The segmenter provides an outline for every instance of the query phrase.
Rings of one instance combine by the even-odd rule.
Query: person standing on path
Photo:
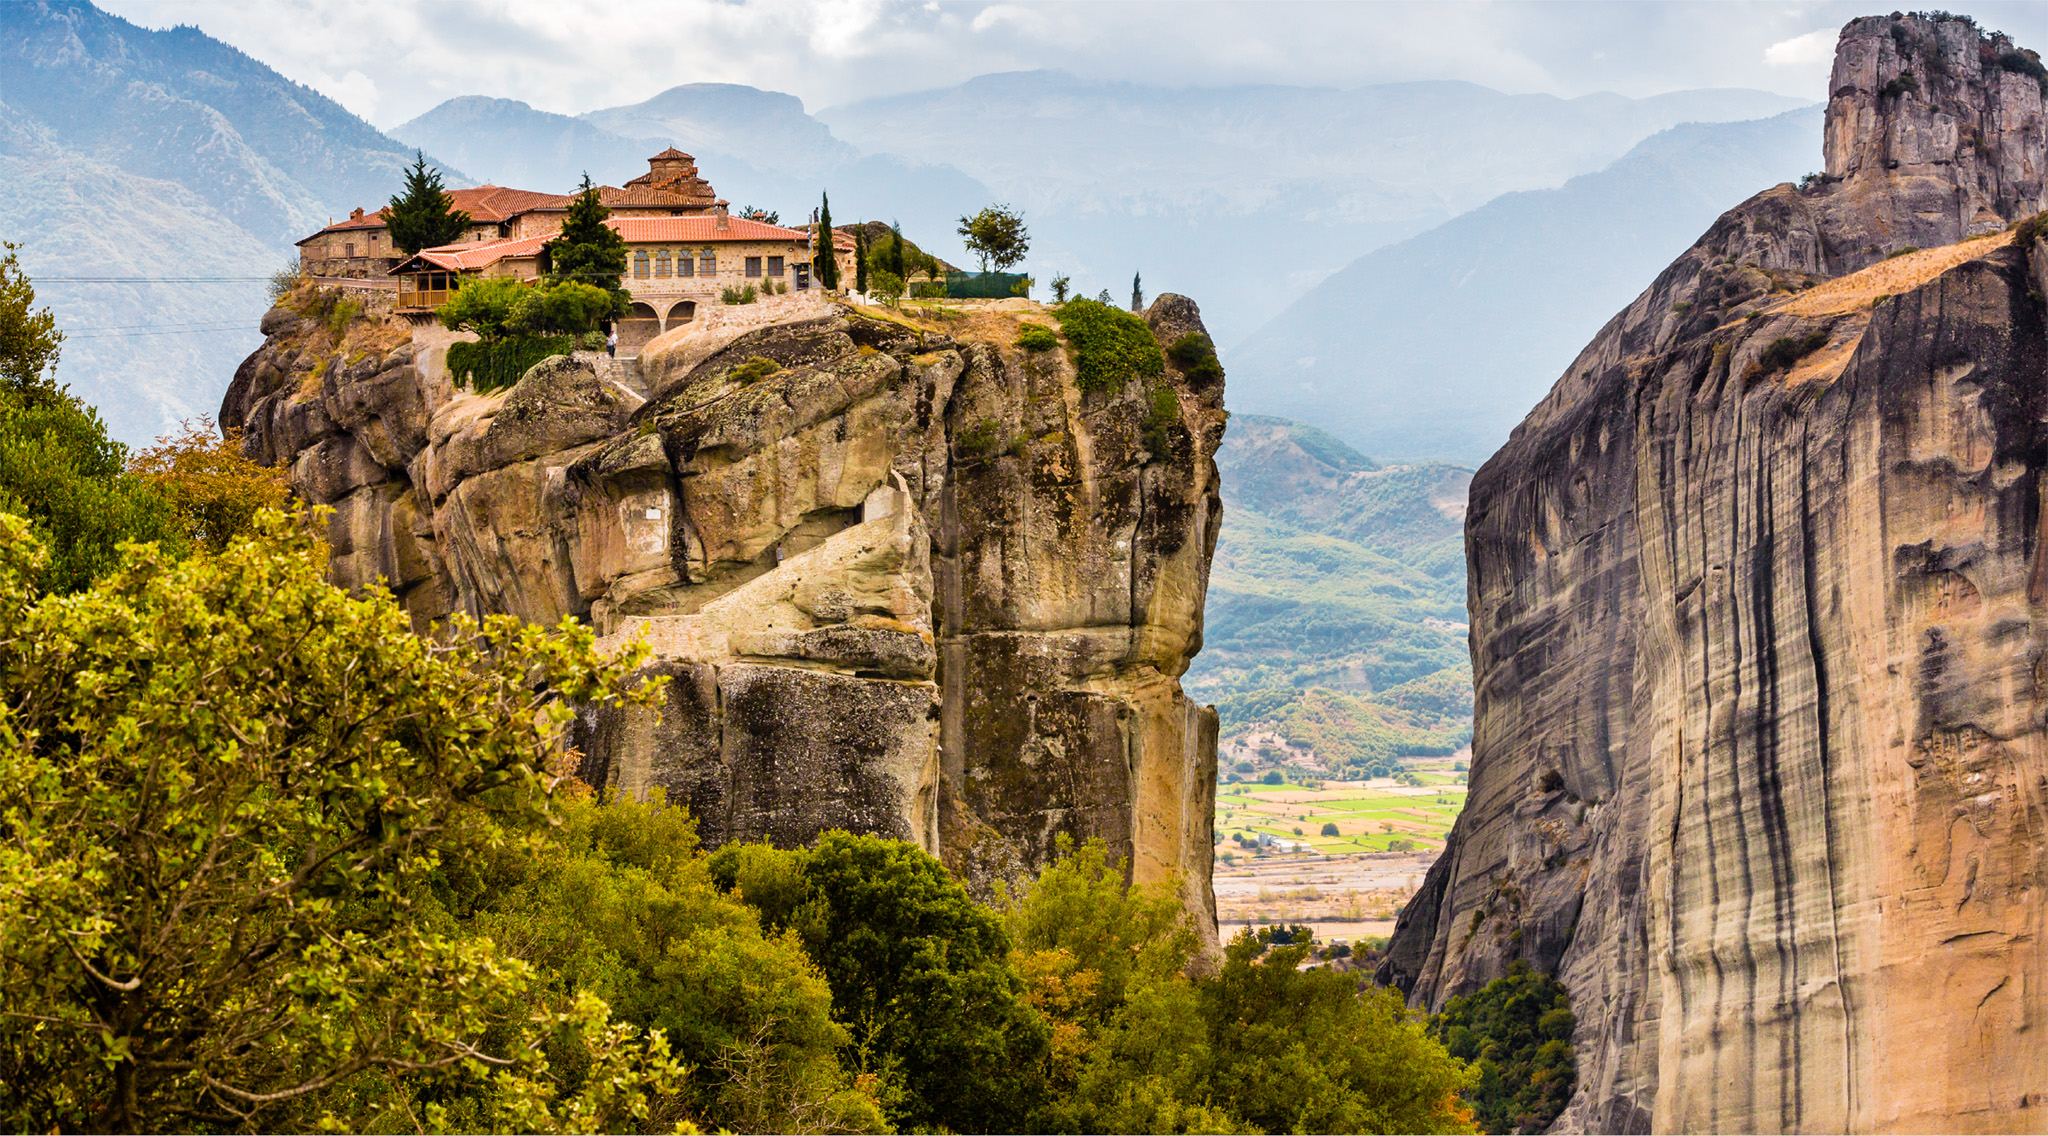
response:
[[[617,342],[616,328],[613,327],[607,330],[606,341],[606,349],[609,357],[616,358]]]

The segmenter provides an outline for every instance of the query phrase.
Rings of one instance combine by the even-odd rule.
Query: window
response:
[[[704,276],[716,276],[716,258],[714,249],[708,247],[701,250],[699,258],[698,274]]]
[[[780,277],[784,275],[784,258],[780,256],[772,256],[767,258],[767,275],[771,277]]]
[[[656,252],[654,276],[659,277],[667,277],[671,275],[671,263],[669,250],[663,249]]]
[[[634,274],[636,278],[648,278],[650,274],[650,263],[648,254],[644,249],[635,253],[634,264]]]
[[[344,257],[349,258],[353,258],[355,254],[355,245],[351,242],[344,244]]]
[[[693,276],[694,262],[690,250],[685,249],[680,252],[676,261],[676,275],[683,277]]]
[[[750,256],[745,258],[745,276],[752,278],[761,276],[762,264],[762,258],[758,256]]]

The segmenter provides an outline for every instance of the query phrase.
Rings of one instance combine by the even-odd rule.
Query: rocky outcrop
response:
[[[1046,863],[1059,836],[1104,837],[1140,881],[1170,886],[1213,929],[1209,875],[1216,716],[1183,696],[1178,679],[1200,646],[1203,599],[1221,513],[1213,455],[1222,437],[1221,383],[1179,374],[1083,393],[1066,352],[1016,349],[1019,318],[1053,324],[1050,314],[987,309],[942,326],[817,304],[770,325],[668,335],[627,370],[600,358],[551,358],[500,394],[455,389],[444,375],[445,335],[370,319],[341,320],[304,292],[265,318],[266,344],[241,367],[220,414],[263,461],[290,465],[300,495],[328,507],[333,578],[348,586],[389,588],[423,629],[453,612],[589,621],[607,646],[645,639],[655,650],[649,669],[671,677],[662,709],[587,715],[579,731],[583,778],[606,790],[662,791],[689,806],[707,843],[760,838],[794,845],[837,826],[917,841],[981,887]],[[1145,317],[1164,343],[1203,327],[1191,300],[1161,296]]]
[[[2048,513],[2048,242],[2017,219],[2044,209],[2042,88],[2012,47],[1957,19],[1857,19],[1843,30],[1828,121],[1828,182],[1771,189],[1732,210],[1607,327],[1473,481],[1467,535],[1477,710],[1471,797],[1444,853],[1403,915],[1380,974],[1429,1008],[1500,975],[1518,957],[1559,974],[1573,995],[1580,1090],[1558,1128],[1587,1131],[2036,1131],[2048,1122],[2048,1053],[2031,1034],[2048,1008],[2048,904],[2039,885],[2048,868]]]

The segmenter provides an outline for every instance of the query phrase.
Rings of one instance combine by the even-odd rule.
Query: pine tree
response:
[[[887,269],[899,278],[906,278],[905,263],[905,243],[901,231],[900,222],[891,222],[891,236],[892,242],[886,258]]]
[[[856,274],[855,291],[865,295],[868,285],[868,248],[866,223],[862,221],[856,228]]]
[[[407,170],[403,193],[391,198],[386,210],[386,225],[392,244],[408,255],[457,241],[472,219],[467,213],[452,208],[452,199],[447,195],[438,170],[430,169],[425,162],[423,152],[416,150],[416,162]]]
[[[815,266],[820,286],[827,290],[836,290],[839,286],[839,279],[829,201],[829,192],[822,195],[821,210],[817,226],[817,248],[814,254]]]
[[[574,281],[602,288],[616,296],[616,311],[622,315],[630,307],[630,297],[620,283],[627,266],[627,249],[623,238],[605,223],[610,211],[600,203],[597,191],[586,171],[577,195],[570,201],[561,232],[542,247],[545,267],[550,283]]]

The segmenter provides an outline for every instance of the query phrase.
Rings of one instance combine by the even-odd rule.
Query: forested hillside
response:
[[[1400,755],[1450,754],[1469,738],[1471,691],[1465,640],[1465,572],[1461,528],[1469,470],[1440,463],[1381,466],[1316,427],[1284,419],[1235,415],[1217,461],[1223,473],[1225,521],[1211,575],[1204,648],[1184,681],[1191,694],[1217,703],[1225,745],[1256,732],[1274,731],[1295,747],[1278,762],[1342,777],[1394,773]]]

